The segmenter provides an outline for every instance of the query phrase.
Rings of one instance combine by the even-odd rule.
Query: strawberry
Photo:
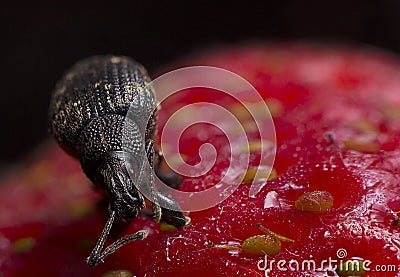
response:
[[[237,47],[198,54],[172,67],[187,65],[210,65],[227,69],[245,78],[256,88],[270,109],[276,130],[276,156],[272,172],[264,173],[260,160],[260,141],[249,117],[234,99],[210,89],[195,88],[168,99],[163,103],[159,118],[159,135],[178,135],[179,129],[164,130],[165,121],[179,107],[198,102],[212,102],[229,108],[242,123],[247,132],[250,145],[246,148],[231,142],[233,149],[250,152],[249,165],[235,172],[244,178],[242,184],[224,201],[208,209],[189,213],[191,223],[184,228],[176,229],[163,223],[157,225],[149,216],[140,215],[128,226],[127,234],[143,229],[149,230],[149,236],[143,241],[136,241],[120,249],[94,269],[87,267],[85,261],[101,230],[104,220],[104,211],[101,207],[101,195],[93,190],[81,171],[78,163],[52,143],[45,144],[20,168],[0,179],[0,271],[3,276],[202,276],[331,276],[336,275],[399,276],[400,212],[399,180],[400,150],[400,97],[397,91],[400,86],[400,62],[396,57],[374,50],[304,44],[269,44]],[[179,190],[193,192],[207,189],[218,183],[228,165],[231,152],[226,149],[229,142],[221,130],[208,124],[197,124],[187,129],[179,139],[180,152],[188,164],[194,165],[200,161],[199,148],[203,143],[211,143],[217,151],[216,163],[208,173],[202,176],[185,179]],[[343,267],[353,262],[367,265],[367,270],[347,270]],[[330,266],[322,261],[331,259],[337,260],[338,270]],[[301,267],[303,261],[316,263],[316,269]],[[260,175],[255,175],[256,169],[260,169]],[[225,118],[220,118],[223,126]]]

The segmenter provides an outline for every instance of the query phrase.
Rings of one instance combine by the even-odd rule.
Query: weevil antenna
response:
[[[112,226],[115,219],[116,212],[115,211],[111,211],[108,218],[106,223],[98,240],[90,255],[87,259],[87,264],[92,267],[99,263],[99,257],[100,253],[104,246],[105,241],[109,234]]]
[[[154,177],[153,172],[151,172],[150,177],[150,187],[149,187],[151,197],[153,213],[154,220],[158,223],[160,221],[162,212],[159,204],[156,190],[154,186]],[[155,152],[154,149],[154,142],[153,140],[149,140],[147,141],[146,142],[146,152],[147,158],[150,164],[151,170],[154,170],[154,166],[153,162]],[[144,160],[143,163],[145,162]]]
[[[110,245],[105,248],[103,252],[102,251],[105,241],[109,234],[115,219],[116,211],[110,211],[110,214],[104,227],[100,237],[97,242],[90,255],[87,259],[87,264],[92,267],[96,266],[96,265],[104,260],[104,258],[111,254],[124,245],[132,241],[137,240],[142,240],[147,237],[149,231],[145,230],[141,230],[131,235],[126,236],[114,242]]]

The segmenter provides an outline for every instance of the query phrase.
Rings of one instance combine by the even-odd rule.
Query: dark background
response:
[[[95,54],[108,53],[130,55],[145,65],[151,73],[161,66],[178,58],[206,47],[258,39],[306,39],[341,42],[349,44],[368,44],[400,53],[400,0],[385,1],[264,1],[259,4],[248,1],[218,3],[198,1],[186,1],[186,3],[177,3],[142,1],[132,1],[128,4],[111,1],[104,5],[99,2],[93,2],[70,0],[67,6],[58,1],[15,3],[13,7],[2,7],[0,11],[3,29],[1,40],[2,50],[0,115],[2,120],[0,142],[0,165],[8,165],[25,155],[48,136],[47,129],[47,113],[49,97],[52,89],[64,70],[80,58]]]

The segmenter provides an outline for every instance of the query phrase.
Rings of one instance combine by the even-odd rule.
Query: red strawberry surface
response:
[[[268,181],[262,178],[253,180],[249,174],[235,192],[224,201],[206,210],[188,213],[191,223],[182,229],[167,231],[148,216],[142,215],[133,220],[126,231],[127,235],[143,228],[149,231],[148,238],[125,245],[95,268],[88,267],[85,262],[103,227],[105,214],[101,204],[102,195],[92,190],[90,183],[81,171],[79,163],[68,156],[54,143],[47,143],[35,152],[24,165],[0,179],[0,276],[101,276],[112,271],[126,270],[132,273],[120,276],[327,276],[345,273],[330,267],[323,260],[337,260],[337,264],[350,260],[370,261],[366,272],[357,271],[351,274],[369,276],[400,276],[400,189],[400,60],[396,57],[375,50],[305,44],[270,44],[244,46],[211,51],[196,55],[174,66],[176,68],[187,65],[211,65],[229,70],[245,78],[256,88],[270,108],[276,131],[276,154],[273,172]],[[179,107],[196,102],[212,102],[227,108],[239,118],[247,132],[250,143],[249,149],[228,141],[222,131],[206,124],[197,124],[187,129],[179,139],[180,150],[189,165],[199,162],[199,147],[205,143],[213,144],[218,154],[215,165],[206,175],[186,179],[179,190],[197,192],[216,185],[227,168],[232,148],[250,152],[250,168],[260,165],[259,136],[249,116],[237,101],[210,89],[197,88],[182,93],[163,103],[159,118],[159,134],[179,137],[179,125],[165,133],[163,127],[170,114]],[[249,238],[266,234],[257,223],[278,234],[294,240],[290,242],[284,241],[278,254],[266,257],[241,251],[241,244]],[[305,194],[318,191],[325,199],[330,195],[333,199],[333,205],[318,212],[296,208],[295,202]],[[315,262],[316,268],[302,267],[303,261]],[[245,175],[248,168],[244,167],[236,173]],[[220,117],[222,126],[225,119]]]

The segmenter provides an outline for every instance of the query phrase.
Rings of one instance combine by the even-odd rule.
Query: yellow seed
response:
[[[235,104],[231,106],[230,110],[235,116],[238,120],[242,121],[246,121],[253,118],[264,118],[267,114],[267,108],[268,108],[272,116],[277,116],[281,115],[283,111],[283,107],[282,103],[278,100],[274,98],[270,98],[264,101],[252,102],[246,102]]]
[[[243,104],[239,103],[238,103],[231,106],[230,110],[235,116],[238,120],[246,120],[251,119],[251,115],[249,111]]]
[[[278,234],[266,228],[259,223],[255,224],[268,234],[264,235],[256,235],[248,238],[243,242],[241,246],[237,245],[236,242],[228,244],[216,245],[211,242],[210,247],[224,249],[234,251],[242,251],[246,253],[253,254],[258,256],[262,256],[266,255],[273,256],[279,253],[281,249],[281,241],[288,242],[295,242],[291,239]]]
[[[273,110],[274,109],[278,107],[280,105],[282,105],[280,101],[276,99],[272,98],[263,101],[252,103],[250,103],[249,106],[251,109],[253,116],[257,117],[255,118],[262,116],[262,117],[266,116],[266,109],[268,108],[272,116],[271,106]],[[275,112],[278,110],[274,110]]]
[[[184,154],[178,153],[169,145],[163,145],[162,153],[164,157],[168,157],[162,160],[161,166],[166,169],[170,170],[170,169],[169,165],[175,168],[181,165],[186,163],[188,159],[188,156]],[[168,163],[167,165],[166,159],[167,159]]]
[[[271,180],[277,177],[277,171],[273,168],[268,178],[268,180]]]
[[[96,242],[97,241],[93,238],[89,237],[85,238],[84,238],[79,241],[78,241],[76,246],[78,250],[85,251],[86,251],[93,248],[95,246]]]
[[[253,254],[259,256],[265,256],[263,255],[273,256],[279,253],[281,249],[281,242],[275,237],[268,235],[257,235],[248,238],[243,242],[242,246],[242,250],[247,253]]]
[[[26,175],[27,175],[28,183],[31,184],[37,188],[43,188],[49,185],[49,176],[48,172],[50,171],[50,167],[48,163],[44,162],[42,162],[33,166],[28,169]]]
[[[177,229],[176,227],[167,223],[163,222],[161,222],[160,225],[160,231],[165,232],[169,232],[176,231]]]
[[[245,121],[242,125],[243,129],[248,133],[258,131],[259,129],[255,121],[251,120],[249,120]]]
[[[300,196],[295,202],[295,207],[299,210],[306,211],[319,212],[323,212],[329,210],[333,205],[333,198],[331,194],[329,192],[325,191],[314,191],[312,192],[307,192]]]
[[[266,103],[272,116],[274,117],[278,117],[282,115],[284,111],[284,107],[282,103],[282,102],[277,99],[273,98],[269,98],[265,100]]]
[[[164,157],[168,157],[168,164],[173,167],[175,167],[179,166],[183,164],[188,161],[188,156],[183,154],[179,154],[169,155],[168,153],[164,155],[166,156]]]
[[[242,147],[241,152],[250,152],[265,151],[270,149],[273,147],[273,143],[271,141],[265,140],[259,140],[255,141],[251,141],[246,145]]]
[[[276,170],[268,166],[264,165],[259,165],[261,166],[250,167],[246,172],[239,177],[239,182],[241,179],[243,183],[259,182],[264,181],[271,180],[277,177],[277,173]]]
[[[344,142],[344,146],[349,149],[358,151],[363,152],[375,152],[379,151],[380,147],[380,145],[375,141],[371,139],[361,137],[359,138],[351,138],[347,140]]]
[[[25,237],[27,238],[22,238],[12,243],[12,248],[14,253],[19,253],[28,252],[33,248],[36,243],[36,241],[35,239],[30,237]]]
[[[77,219],[82,218],[88,215],[92,212],[94,211],[95,207],[93,203],[87,201],[79,200],[78,200],[71,203],[67,206],[67,210],[68,214]]]
[[[356,121],[352,121],[350,124],[356,131],[363,132],[368,132],[377,133],[379,132],[379,128],[373,123],[366,120],[354,120]]]
[[[102,275],[102,277],[132,277],[133,275],[130,271],[126,270],[118,270],[114,271],[110,271]]]
[[[360,276],[366,274],[366,271],[364,267],[363,262],[364,261],[360,260],[352,259],[354,260],[349,260],[344,263],[341,263],[338,267],[336,271],[339,275],[352,276]]]
[[[400,107],[396,106],[387,106],[389,107],[385,107],[383,111],[385,117],[389,119],[398,120],[400,120]]]

